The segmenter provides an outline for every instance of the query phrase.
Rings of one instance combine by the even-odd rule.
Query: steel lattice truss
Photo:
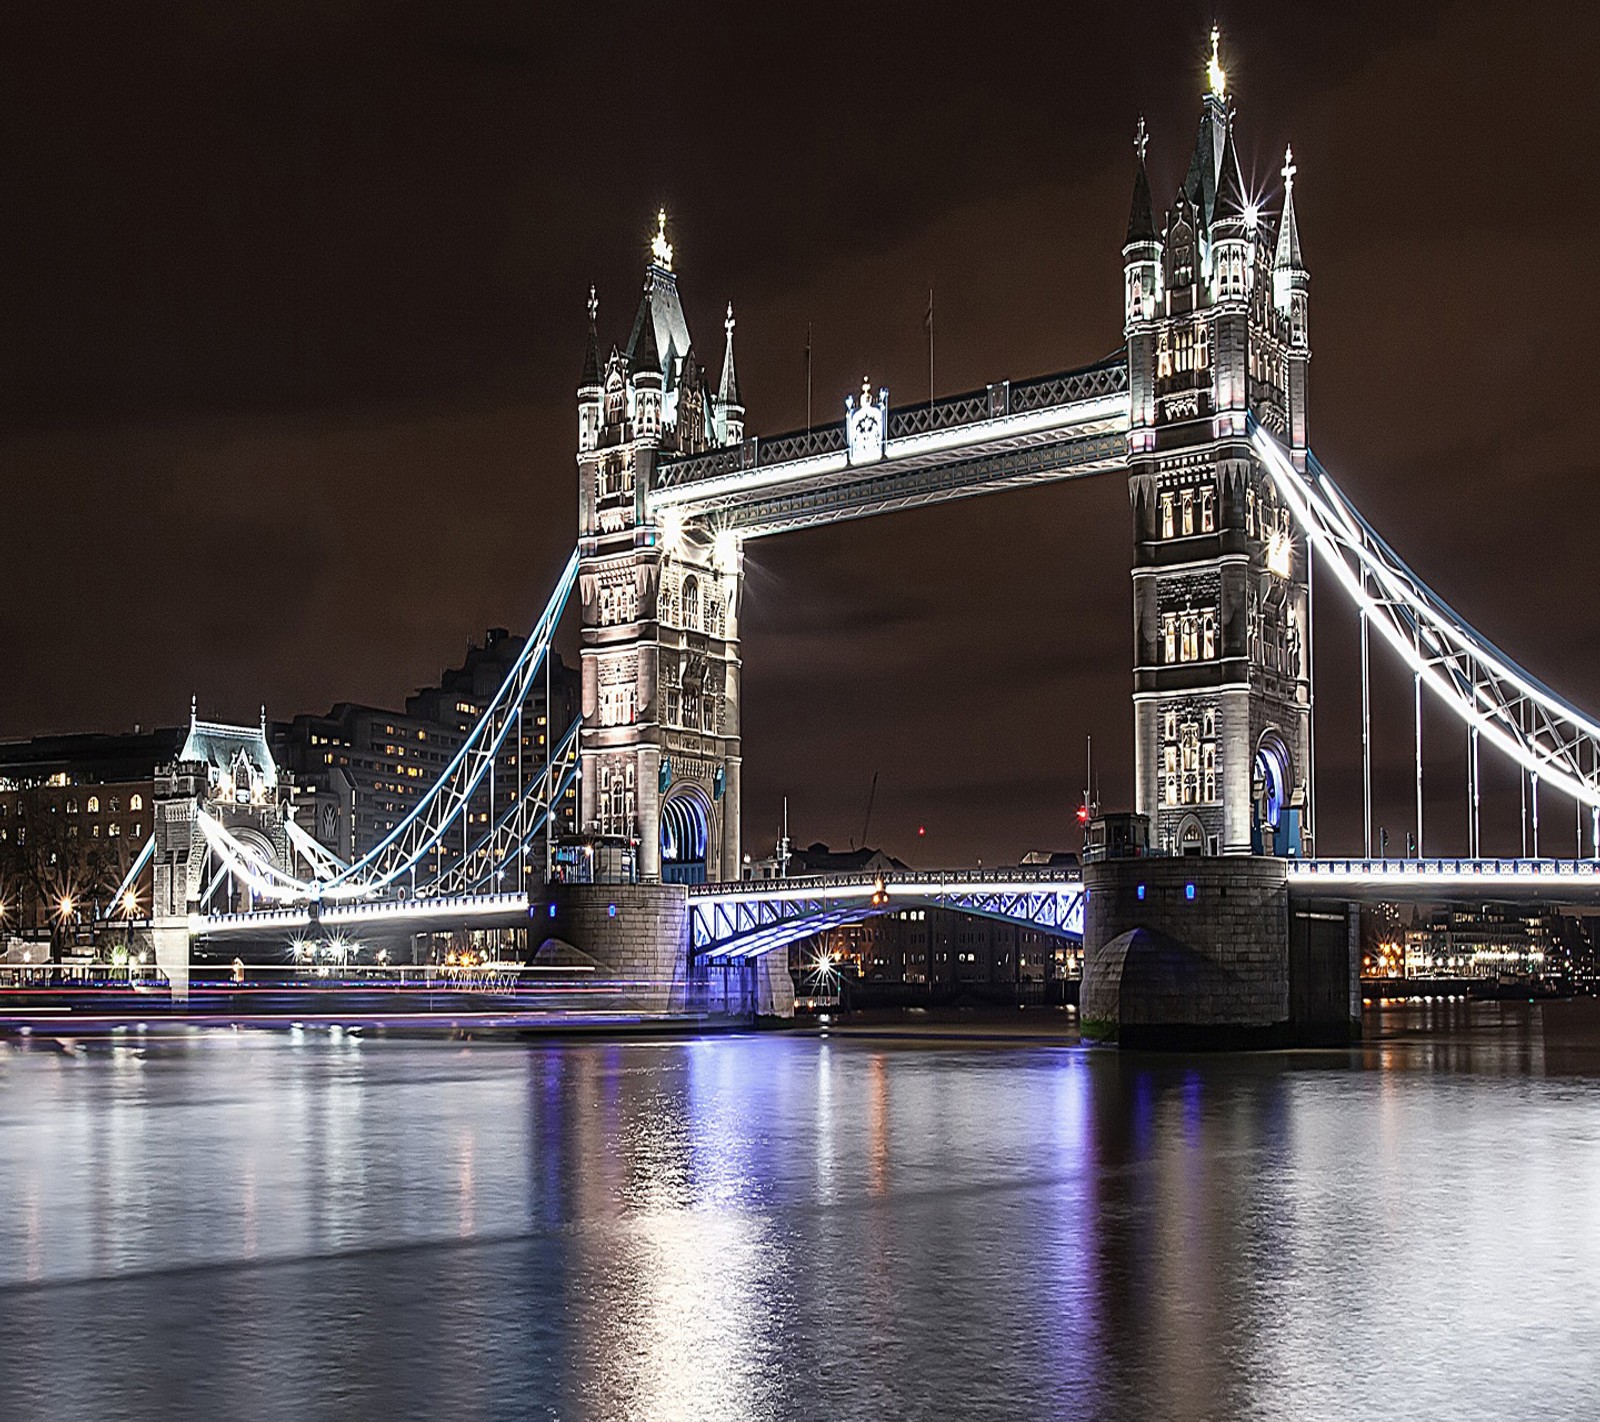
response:
[[[1077,871],[971,873],[965,871],[826,876],[701,886],[689,891],[691,951],[706,960],[750,959],[831,928],[862,922],[876,916],[918,908],[943,908],[1012,923],[1063,936],[1082,937],[1084,889]]]
[[[1600,725],[1515,664],[1430,590],[1365,520],[1314,457],[1308,458],[1308,473],[1297,472],[1284,450],[1263,428],[1254,427],[1251,440],[1280,493],[1323,560],[1372,627],[1391,645],[1404,662],[1468,727],[1481,734],[1542,783],[1551,784],[1590,808],[1600,806]]]

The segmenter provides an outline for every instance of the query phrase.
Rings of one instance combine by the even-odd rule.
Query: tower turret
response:
[[[1135,136],[1136,170],[1128,226],[1123,251],[1125,279],[1125,333],[1130,349],[1130,386],[1131,414],[1130,449],[1142,448],[1147,438],[1145,432],[1155,421],[1153,370],[1153,319],[1162,291],[1162,242],[1157,232],[1145,160],[1149,135],[1142,115]]]
[[[716,408],[716,431],[719,442],[725,445],[737,444],[743,441],[745,411],[739,389],[735,365],[733,335],[736,323],[730,301],[724,323],[726,335],[724,361]]]
[[[640,311],[640,333],[630,357],[629,383],[631,388],[635,437],[641,441],[650,442],[658,441],[661,435],[663,395],[663,374],[656,339],[651,291],[647,284]]]
[[[1310,356],[1308,316],[1309,274],[1304,267],[1293,196],[1294,179],[1297,170],[1293,160],[1292,146],[1286,146],[1283,175],[1285,196],[1273,265],[1274,306],[1287,321],[1289,338],[1286,365],[1289,442],[1298,463],[1303,464],[1308,439],[1306,416],[1306,369]]]
[[[579,452],[594,450],[597,444],[601,417],[602,391],[597,330],[598,303],[594,286],[591,285],[587,308],[589,316],[586,352],[577,392],[579,419]]]
[[[1281,275],[1242,181],[1226,79],[1215,31],[1200,122],[1187,178],[1165,220],[1159,244],[1146,235],[1140,171],[1124,254],[1130,396],[1129,487],[1134,516],[1134,697],[1136,805],[1151,818],[1152,842],[1170,853],[1298,854],[1309,850],[1309,597],[1305,546],[1251,445],[1250,418],[1303,452],[1305,359],[1291,338],[1293,299],[1303,293],[1293,212],[1286,212],[1277,244],[1286,261]],[[1158,263],[1159,287],[1134,311],[1133,283],[1151,257]],[[1280,288],[1292,309],[1286,317],[1275,297]]]

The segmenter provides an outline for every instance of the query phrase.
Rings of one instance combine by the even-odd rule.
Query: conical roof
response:
[[[588,309],[589,317],[586,352],[579,388],[598,387],[601,382],[600,377],[596,320],[597,304],[594,288],[591,287]]]
[[[1275,268],[1303,270],[1303,261],[1293,198],[1293,189],[1295,169],[1292,158],[1292,149],[1287,149],[1283,174],[1285,181],[1285,192],[1283,212],[1278,237],[1274,261]]]
[[[656,341],[656,323],[654,317],[651,291],[647,285],[635,325],[635,331],[629,345],[629,369],[632,374],[653,373],[659,377],[662,373],[662,364]]]
[[[1246,216],[1247,206],[1230,122],[1227,127],[1217,179],[1214,221],[1243,220]]]
[[[1151,194],[1143,154],[1138,159],[1125,246],[1157,239]]]
[[[724,363],[718,397],[719,403],[725,408],[731,406],[742,406],[735,365],[733,335],[735,323],[731,301],[727,308],[725,323],[726,338]]]

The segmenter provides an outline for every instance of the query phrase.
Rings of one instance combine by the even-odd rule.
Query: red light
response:
[[[926,827],[919,825],[917,833],[919,837],[924,837],[926,833]]]
[[[1090,809],[1086,806],[1080,806],[1077,810],[1077,818],[1080,824],[1088,824],[1090,817]]]

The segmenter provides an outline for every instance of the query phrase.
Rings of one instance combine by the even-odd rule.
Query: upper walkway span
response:
[[[1002,381],[978,391],[890,409],[883,390],[874,403],[866,392],[846,420],[771,438],[752,437],[737,445],[687,457],[662,459],[649,498],[656,513],[670,510],[685,519],[708,518],[746,539],[1011,488],[1121,469],[1126,467],[1129,414],[1127,357],[1120,350],[1112,360],[1076,370],[1016,382]]]

